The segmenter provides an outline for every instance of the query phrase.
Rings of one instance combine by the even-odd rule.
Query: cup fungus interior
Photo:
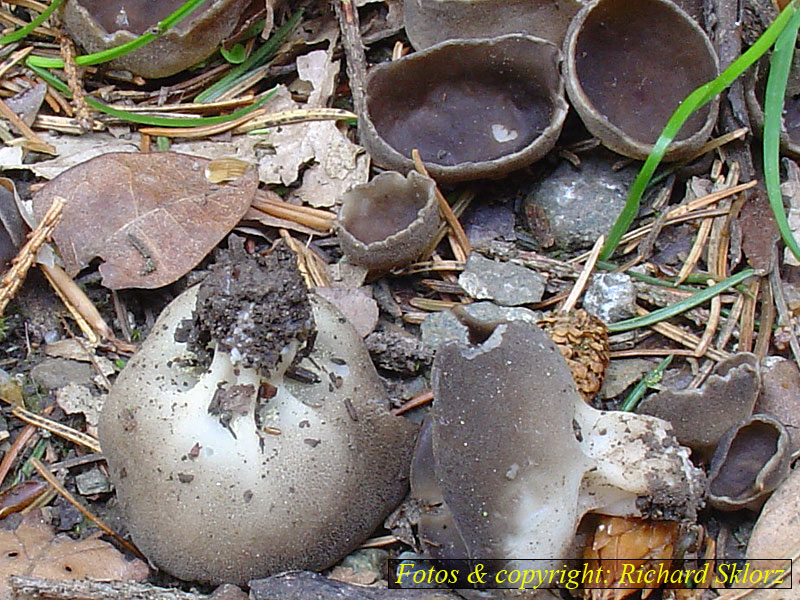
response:
[[[493,160],[522,150],[541,134],[550,122],[555,109],[553,97],[559,85],[556,68],[533,70],[526,55],[533,45],[542,46],[529,38],[515,37],[490,45],[469,43],[446,44],[416,60],[399,62],[377,70],[368,83],[369,113],[377,131],[389,145],[408,158],[416,147],[423,161],[445,166]],[[557,50],[553,47],[551,54],[554,67]],[[548,51],[546,47],[534,52]]]
[[[420,211],[426,204],[428,190],[419,185],[409,184],[403,176],[392,178],[385,178],[379,194],[355,190],[348,192],[349,196],[357,195],[350,201],[344,202],[340,214],[340,222],[350,234],[365,244],[381,241],[405,229],[416,219]]]
[[[150,27],[161,21],[184,4],[184,0],[119,0],[115,1],[101,0],[77,0],[81,5],[93,16],[106,32],[111,33],[120,30],[126,30],[138,35],[142,34]],[[205,7],[210,6],[209,2],[202,6],[186,19],[191,21],[193,16],[203,12]],[[186,26],[185,20],[180,25]]]
[[[777,452],[780,432],[768,422],[754,421],[738,430],[729,447],[725,459],[725,463],[716,476],[711,480],[710,489],[711,494],[718,496],[725,496],[736,499],[751,494],[756,476]]]
[[[704,38],[690,20],[682,17],[676,8],[667,3],[649,0],[608,0],[599,3],[587,16],[577,39],[575,54],[576,73],[583,91],[595,108],[615,126],[640,142],[655,143],[671,115],[683,99],[697,87],[715,78],[717,73],[715,61]],[[697,111],[689,118],[676,136],[677,140],[686,139],[702,129],[711,109],[708,105]]]

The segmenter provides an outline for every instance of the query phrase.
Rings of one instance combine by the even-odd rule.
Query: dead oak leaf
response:
[[[11,598],[11,591],[6,582],[9,575],[21,575],[56,580],[92,579],[110,581],[125,580],[141,581],[148,577],[148,566],[138,559],[126,560],[123,555],[107,542],[94,538],[76,541],[65,535],[55,535],[51,527],[42,520],[41,513],[33,511],[26,515],[15,530],[0,530],[0,600]]]
[[[103,260],[100,269],[105,286],[112,289],[131,288],[158,288],[173,282],[197,265],[235,226],[248,209],[258,184],[257,173],[252,169],[234,182],[213,184],[206,179],[205,170],[208,160],[181,154],[180,153],[112,153],[99,156],[66,171],[44,186],[33,196],[34,214],[40,220],[56,195],[67,199],[62,219],[53,236],[69,274],[74,276],[97,256]]]

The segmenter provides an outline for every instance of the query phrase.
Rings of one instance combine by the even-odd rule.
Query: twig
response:
[[[594,269],[605,242],[605,236],[601,234],[596,241],[591,251],[583,270],[574,285],[564,304],[559,310],[560,313],[568,313],[573,309],[584,290],[590,276]]]
[[[11,410],[11,413],[18,418],[33,426],[39,427],[74,443],[85,446],[95,453],[100,453],[101,449],[98,441],[93,437],[78,431],[72,428],[37,414],[31,412],[24,408],[15,405]]]
[[[430,403],[434,398],[432,389],[419,394],[409,400],[399,407],[392,410],[393,415],[400,415],[414,408]]]
[[[93,130],[93,120],[91,111],[86,101],[81,74],[78,67],[75,62],[75,48],[74,43],[71,38],[60,30],[58,40],[62,59],[64,63],[64,70],[69,88],[72,93],[72,102],[78,124],[83,133],[87,133]]]
[[[692,349],[693,353],[695,348],[699,345],[700,339],[694,335],[684,331],[678,327],[665,322],[660,322],[650,326],[654,331],[687,347]],[[720,351],[713,348],[707,348],[705,355],[718,362],[729,357],[729,353]],[[637,313],[642,316],[650,314],[647,310],[637,306]]]
[[[55,147],[41,139],[21,118],[15,114],[1,98],[0,100],[0,116],[6,119],[24,136],[27,141],[27,148],[34,151],[55,155],[57,154]]]
[[[31,458],[31,464],[43,478],[54,488],[70,503],[78,509],[85,517],[89,519],[106,534],[114,538],[117,542],[142,560],[147,561],[147,559],[132,543],[126,540],[107,525],[87,509],[68,492],[61,483],[47,468],[42,462],[35,458]]]
[[[333,214],[326,211],[304,206],[292,205],[282,200],[270,198],[268,194],[260,190],[251,203],[253,208],[271,216],[291,221],[325,232],[331,231],[336,218]]]
[[[40,222],[30,235],[26,243],[12,262],[12,266],[0,281],[0,317],[24,281],[28,271],[35,261],[39,250],[44,243],[49,239],[62,217],[61,213],[66,200],[60,196],[55,196],[51,205]],[[0,105],[5,106],[1,100]]]
[[[752,351],[753,341],[753,334],[755,330],[755,316],[756,304],[761,285],[761,278],[757,278],[749,285],[749,293],[745,295],[744,305],[741,318],[739,341],[739,351],[748,352]]]
[[[342,40],[346,56],[346,69],[353,98],[355,112],[361,115],[365,114],[366,108],[364,94],[367,65],[364,48],[360,33],[360,27],[357,9],[351,0],[334,0],[333,4],[342,34]]]
[[[460,223],[446,199],[439,189],[438,185],[434,185],[434,190],[439,204],[440,210],[445,220],[451,228],[463,255],[461,258],[456,253],[456,259],[461,260],[466,260],[472,250],[471,245]],[[430,177],[428,172],[423,163],[420,155],[418,149],[412,149],[412,157],[416,170],[421,174]]]

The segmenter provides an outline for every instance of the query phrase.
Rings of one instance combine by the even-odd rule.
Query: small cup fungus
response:
[[[320,298],[308,295],[291,252],[279,246],[267,258],[248,258],[243,251],[232,251],[200,285],[185,291],[166,308],[143,345],[117,379],[102,412],[100,438],[121,507],[135,543],[155,564],[180,578],[193,581],[242,583],[286,569],[323,569],[341,558],[367,537],[405,494],[415,426],[389,413],[385,393],[359,335],[337,310]]]
[[[576,389],[569,370],[559,350],[539,327],[519,321],[497,324],[487,338],[487,330],[478,332],[481,342],[468,345],[452,342],[439,347],[434,363],[433,382],[435,399],[428,429],[421,434],[412,468],[412,494],[422,502],[419,534],[433,558],[563,559],[569,557],[579,519],[588,511],[623,516],[642,516],[659,519],[693,519],[702,500],[704,477],[690,462],[688,449],[677,444],[666,421],[632,413],[599,411],[587,405]]]
[[[411,263],[431,244],[440,223],[439,206],[434,190],[435,183],[429,178],[412,171],[407,177],[395,172],[382,173],[366,184],[358,185],[344,194],[338,222],[338,236],[343,250],[352,262],[374,271],[384,271]]]
[[[747,508],[758,510],[769,495],[789,474],[791,458],[791,442],[786,428],[778,421],[769,415],[757,414],[736,425],[721,440],[712,460],[708,486],[709,504],[721,510],[732,511]]]
[[[716,53],[706,34],[695,21],[669,0],[592,0],[585,5],[572,21],[564,43],[564,74],[568,95],[588,130],[610,149],[632,158],[643,159],[647,157],[669,118],[684,98],[696,88],[715,78],[719,70]],[[679,160],[695,152],[708,138],[716,121],[719,103],[716,99],[689,117],[670,146],[665,159]]]
[[[198,8],[192,14],[150,43],[111,62],[114,67],[129,70],[136,74],[149,78],[167,77],[205,59],[214,52],[223,38],[232,32],[249,0],[214,0]],[[136,38],[168,16],[183,4],[185,0],[67,0],[64,11],[64,25],[75,40],[79,42],[88,52],[97,52],[118,46]]]
[[[488,38],[511,33],[524,33],[548,40],[560,46],[571,19],[581,7],[581,2],[577,0],[404,0],[404,16],[405,30],[412,45],[417,51],[450,39]]]
[[[367,77],[365,93],[366,108],[359,121],[362,142],[376,163],[385,168],[406,172],[413,168],[412,150],[417,149],[431,176],[439,182],[452,182],[499,176],[528,165],[542,157],[554,146],[567,112],[563,83],[558,66],[560,53],[553,43],[526,35],[511,34],[489,39],[448,41],[394,61],[375,66]]]

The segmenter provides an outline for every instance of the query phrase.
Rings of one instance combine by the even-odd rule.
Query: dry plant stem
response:
[[[279,231],[282,238],[286,243],[296,254],[298,263],[298,267],[308,288],[312,288],[316,286],[326,287],[331,284],[321,260],[311,249],[300,243],[291,236],[287,230],[281,228]]]
[[[434,189],[439,204],[440,210],[445,220],[450,226],[459,246],[463,259],[456,253],[456,260],[465,260],[472,250],[471,246],[461,225],[444,196],[436,185]],[[412,150],[412,157],[416,169],[420,174],[430,177],[422,161],[418,149]],[[455,254],[455,246],[453,249]]]
[[[257,129],[275,127],[285,125],[317,121],[336,120],[357,119],[357,115],[349,111],[343,109],[329,108],[308,108],[306,109],[297,109],[265,114],[255,118],[243,125],[238,126],[232,133],[236,134],[249,132]]]
[[[364,48],[360,33],[359,15],[356,7],[351,0],[334,0],[333,4],[342,34],[342,40],[346,57],[346,69],[353,98],[353,102],[356,114],[363,115],[366,109],[364,98],[364,93],[367,64]]]
[[[138,557],[146,562],[147,558],[131,543],[123,538],[93,514],[74,498],[63,486],[60,482],[45,466],[42,462],[35,458],[31,458],[31,464],[44,479],[62,496],[82,513],[85,517],[89,519],[106,534],[114,538],[118,543]]]
[[[567,313],[573,310],[583,292],[588,281],[595,267],[605,242],[605,236],[601,234],[596,241],[591,251],[583,270],[578,278],[565,302],[558,312],[563,313]]]
[[[393,415],[400,415],[413,409],[431,402],[434,398],[432,390],[428,390],[410,399],[401,406],[392,410]]]
[[[759,360],[763,360],[769,353],[769,345],[776,314],[775,305],[773,300],[772,285],[766,285],[763,289],[760,318],[759,323],[759,329],[754,351]],[[790,342],[796,362],[798,354],[794,350],[799,349],[797,339],[793,332],[790,332]]]
[[[143,127],[139,131],[148,135],[156,137],[159,136],[175,138],[199,138],[219,134],[233,129],[247,122],[256,116],[265,114],[264,109],[257,109],[252,112],[233,120],[223,123],[212,125],[193,127]]]
[[[653,250],[657,239],[666,224],[667,219],[669,214],[667,210],[662,210],[672,193],[676,177],[671,175],[664,186],[662,187],[652,205],[654,210],[660,211],[654,222],[651,225],[651,230],[645,239],[639,246],[637,258],[640,262],[646,260],[653,254]]]
[[[459,302],[433,299],[429,298],[416,297],[408,300],[408,304],[413,307],[422,310],[434,312],[444,311],[463,304]]]
[[[400,539],[393,535],[386,535],[382,536],[371,538],[367,540],[358,547],[362,549],[371,548],[380,548],[388,546],[401,541]]]
[[[662,322],[651,326],[654,331],[687,347],[692,349],[693,353],[701,341],[698,337],[666,322]],[[707,357],[718,362],[730,356],[727,352],[723,352],[712,348],[708,348],[705,353]],[[647,310],[637,306],[637,314],[641,316],[649,314]]]
[[[609,355],[611,359],[620,358],[626,358],[642,356],[659,356],[672,355],[679,356],[694,357],[695,355],[694,351],[687,349],[661,348],[651,348],[647,349],[635,349],[612,351]]]
[[[723,350],[727,345],[737,325],[744,306],[745,296],[739,293],[735,302],[731,308],[728,316],[722,329],[719,331],[716,346],[718,349]]]
[[[30,54],[34,48],[33,46],[28,46],[12,53],[9,58],[0,65],[0,78],[2,78],[11,68]]]
[[[117,581],[105,582],[86,580],[72,580],[60,581],[23,576],[12,576],[7,580],[13,592],[15,600],[211,600],[211,596],[186,592],[172,588],[160,588],[149,584]]]
[[[58,39],[61,53],[61,57],[64,63],[64,70],[69,88],[73,96],[73,104],[78,123],[84,134],[92,131],[93,125],[92,113],[86,101],[81,74],[78,67],[75,63],[75,49],[73,41],[61,31]]]
[[[63,302],[75,319],[81,329],[92,344],[99,342],[100,337],[113,341],[115,337],[113,331],[105,322],[96,307],[81,289],[63,269],[57,266],[50,267],[42,264],[40,267]]]
[[[28,271],[36,259],[39,250],[52,234],[61,219],[65,199],[57,196],[45,214],[42,220],[30,235],[27,242],[12,261],[12,265],[0,281],[0,316],[2,315],[6,307],[24,281]],[[8,108],[1,100],[0,102],[3,107]]]
[[[8,23],[16,27],[23,27],[28,25],[29,23],[12,15],[6,11],[0,10],[0,22]],[[50,37],[55,38],[57,34],[53,29],[40,25],[33,30],[33,33],[42,37]]]
[[[695,241],[688,256],[679,273],[675,283],[678,285],[684,282],[694,270],[701,256],[711,230],[713,220],[709,218],[703,220],[697,233]]]
[[[97,453],[101,452],[99,442],[93,437],[40,415],[31,412],[21,407],[15,406],[11,409],[11,413],[16,417],[32,426],[39,427],[48,431],[71,442],[84,446],[93,452]]]
[[[282,200],[267,198],[264,194],[260,194],[253,199],[251,206],[255,209],[272,216],[284,219],[325,232],[330,231],[335,221],[335,216],[326,211],[303,206],[292,205]]]
[[[27,425],[14,441],[9,449],[5,454],[0,464],[0,486],[3,483],[12,466],[24,447],[32,441],[38,438],[38,431],[36,427],[32,425]],[[47,407],[43,410],[43,414],[49,414],[55,409],[55,404]]]
[[[746,352],[751,352],[753,345],[753,335],[755,328],[755,316],[756,304],[761,284],[762,278],[758,278],[749,284],[749,293],[745,295],[745,303],[743,309],[741,318],[739,342],[739,351]]]
[[[707,142],[696,152],[688,157],[683,163],[689,163],[699,157],[724,145],[736,140],[744,139],[749,130],[747,127],[740,128],[712,139]]]
[[[18,116],[12,111],[2,99],[0,99],[0,116],[6,119],[24,136],[28,143],[26,148],[39,152],[55,155],[57,154],[56,149],[50,144],[39,138],[33,130]]]
[[[711,308],[708,321],[707,321],[705,330],[695,351],[695,356],[700,357],[705,355],[712,341],[717,329],[721,312],[721,300],[719,296],[715,296],[711,301]]]

